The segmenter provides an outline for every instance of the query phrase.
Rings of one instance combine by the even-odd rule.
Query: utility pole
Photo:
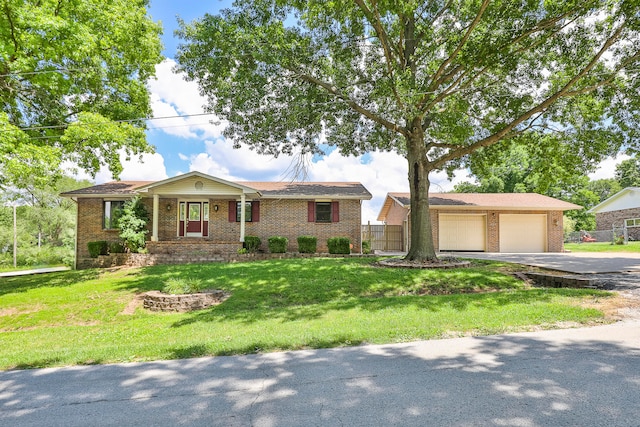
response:
[[[17,217],[16,213],[17,205],[14,201],[13,206],[13,230],[14,234],[13,245],[13,267],[17,269]]]

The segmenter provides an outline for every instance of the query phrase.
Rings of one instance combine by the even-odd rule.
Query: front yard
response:
[[[525,283],[510,274],[514,266],[475,260],[471,268],[447,270],[418,270],[381,268],[372,265],[373,258],[316,258],[245,263],[163,266],[135,269],[73,271],[40,276],[4,278],[0,284],[0,369],[182,358],[209,355],[224,355],[297,349],[356,345],[364,343],[388,343],[468,335],[481,335],[604,321],[602,311],[585,307],[585,303],[607,300],[611,294],[594,290],[528,288]],[[218,306],[190,313],[162,313],[148,312],[136,304],[138,294],[151,290],[160,290],[169,278],[189,278],[231,293],[230,298]]]
[[[620,245],[613,244],[609,242],[572,243],[565,243],[565,250],[568,250],[572,252],[629,252],[640,253],[640,241],[630,241],[628,244]]]

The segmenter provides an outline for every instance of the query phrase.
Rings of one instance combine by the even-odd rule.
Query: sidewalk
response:
[[[33,269],[4,272],[0,272],[0,277],[11,277],[29,275],[49,273],[56,272],[66,271],[71,270],[71,267],[62,266],[60,267],[54,267]]]

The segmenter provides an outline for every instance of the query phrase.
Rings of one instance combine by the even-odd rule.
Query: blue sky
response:
[[[292,159],[286,156],[272,157],[259,155],[245,147],[233,149],[233,141],[226,140],[222,135],[224,124],[211,115],[203,115],[204,98],[199,95],[197,85],[184,79],[173,72],[175,54],[180,40],[173,35],[178,26],[177,16],[189,23],[207,13],[214,14],[231,3],[230,1],[174,0],[151,0],[149,14],[154,21],[161,21],[164,29],[163,39],[165,60],[156,67],[156,79],[149,82],[154,117],[182,117],[149,121],[148,142],[156,148],[156,153],[127,161],[122,157],[124,169],[120,177],[124,180],[160,180],[195,170],[232,181],[279,181],[292,179],[287,175]],[[346,157],[333,150],[327,156],[314,158],[309,167],[308,181],[360,181],[373,195],[373,199],[363,203],[363,222],[377,223],[376,218],[387,192],[408,192],[406,160],[396,154],[376,152],[357,157]],[[451,183],[445,173],[431,175],[432,191],[449,191],[456,182],[469,180],[466,171],[458,171]],[[593,175],[596,179],[613,175],[615,161],[603,164],[599,172]],[[95,178],[96,184],[112,180],[110,173],[104,169]]]

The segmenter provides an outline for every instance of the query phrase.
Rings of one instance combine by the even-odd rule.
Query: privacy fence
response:
[[[376,225],[366,224],[362,226],[362,242],[366,241],[370,242],[370,247],[372,251],[376,250],[383,251],[405,251],[404,232],[402,225]]]

